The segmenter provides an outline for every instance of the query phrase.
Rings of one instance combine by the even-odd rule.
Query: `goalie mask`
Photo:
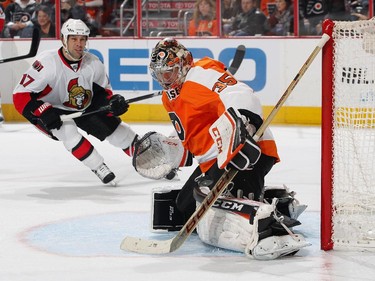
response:
[[[151,58],[150,69],[152,77],[162,86],[164,90],[180,88],[185,79],[188,72],[192,66],[193,62],[193,58],[191,52],[189,51],[182,45],[176,40],[172,38],[165,38],[157,43],[151,54]]]

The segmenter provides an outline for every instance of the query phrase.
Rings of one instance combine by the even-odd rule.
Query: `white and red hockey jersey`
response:
[[[179,92],[172,90],[163,92],[162,100],[178,135],[182,141],[184,147],[194,155],[200,165],[202,172],[207,171],[217,159],[217,149],[209,133],[210,126],[230,107],[238,109],[245,109],[254,113],[262,117],[262,107],[258,98],[250,87],[237,80],[225,70],[225,66],[221,62],[208,58],[203,58],[195,63],[188,73],[186,79]],[[263,154],[274,157],[279,161],[276,144],[269,128],[268,127],[258,142]]]
[[[13,97],[14,104],[17,111],[23,114],[26,106],[28,105],[28,109],[33,109],[31,103],[35,103],[36,109],[39,102],[47,102],[57,108],[70,111],[83,111],[90,105],[93,97],[93,87],[94,83],[103,88],[107,93],[109,98],[112,94],[112,90],[103,63],[94,55],[87,53],[81,60],[76,63],[70,64],[64,59],[61,48],[58,50],[47,51],[40,54],[29,69],[23,74],[21,80],[14,90]]]

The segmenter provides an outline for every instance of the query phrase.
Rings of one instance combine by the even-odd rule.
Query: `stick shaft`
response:
[[[253,137],[256,142],[260,138],[265,130],[269,125],[279,111],[282,106],[288,98],[293,90],[313,61],[319,52],[330,38],[328,34],[323,34],[323,35],[315,48],[303,65],[297,74],[287,88],[267,118],[258,130]]]

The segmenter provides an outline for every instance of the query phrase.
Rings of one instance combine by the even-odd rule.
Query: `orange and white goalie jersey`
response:
[[[64,58],[62,54],[62,48],[58,50],[53,50],[44,52],[39,55],[32,65],[22,76],[19,83],[14,90],[13,97],[15,108],[22,114],[26,105],[34,100],[46,102],[57,108],[70,111],[81,111],[86,109],[91,103],[93,96],[93,87],[94,83],[103,88],[108,96],[112,95],[111,87],[103,64],[97,57],[89,53],[84,56],[81,61],[70,65]]]
[[[207,171],[216,160],[217,154],[217,149],[210,135],[209,130],[210,126],[230,107],[238,109],[245,109],[254,113],[262,117],[262,107],[259,100],[255,95],[252,89],[245,84],[237,80],[225,70],[225,66],[221,62],[208,58],[203,58],[195,63],[188,73],[185,81],[179,93],[173,90],[163,92],[162,100],[177,133],[185,148],[192,153],[200,165],[202,172]],[[279,161],[276,145],[271,131],[267,128],[265,132],[258,142],[263,154],[274,157]]]

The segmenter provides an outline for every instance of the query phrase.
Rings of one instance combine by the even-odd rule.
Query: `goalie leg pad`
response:
[[[307,242],[304,237],[300,234],[293,234],[295,235],[272,236],[264,239],[259,242],[250,253],[246,254],[258,260],[271,260],[288,255],[292,254],[307,246],[311,246],[311,243]]]
[[[151,217],[152,223],[152,229],[154,232],[171,231],[177,231],[181,229],[185,222],[183,213],[179,211],[176,205],[176,200],[177,196],[180,191],[179,189],[167,189],[156,189],[152,190],[152,213]]]
[[[248,244],[253,232],[253,227],[246,218],[234,213],[214,208],[210,208],[200,222],[198,223],[197,230],[199,237],[204,243],[214,246],[240,252],[244,252],[247,244]]]

